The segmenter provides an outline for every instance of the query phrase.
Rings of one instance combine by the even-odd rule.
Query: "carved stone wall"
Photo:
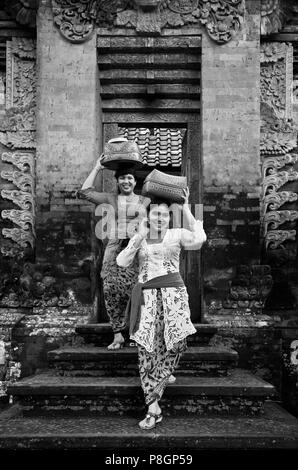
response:
[[[4,239],[1,243],[1,253],[5,256],[19,256],[23,257],[34,250],[35,231],[34,227],[35,223],[34,193],[35,181],[35,111],[36,101],[35,41],[27,38],[13,38],[7,42],[6,55],[6,72],[5,111],[1,116],[0,123],[1,165],[1,234]]]
[[[296,231],[298,216],[298,192],[297,188],[298,174],[297,128],[293,120],[293,49],[291,44],[283,43],[266,43],[262,45],[261,56],[261,157],[262,169],[261,214],[261,236],[264,252],[264,259],[273,267],[275,274],[275,283],[279,284],[283,278],[283,286],[286,279],[291,283],[295,276],[295,261],[297,257],[297,235]],[[288,286],[285,292],[287,308],[295,305],[298,301],[289,293]]]
[[[77,3],[72,0],[52,0],[54,19],[56,25],[64,37],[73,42],[81,42],[90,38],[96,27],[109,27],[114,26],[135,29],[137,33],[148,34],[161,34],[162,29],[166,27],[173,28],[179,28],[189,25],[203,25],[211,38],[218,43],[229,42],[240,27],[243,20],[244,0],[215,0],[206,2],[205,0],[158,0],[154,1],[134,0],[105,0],[98,2],[86,0]]]

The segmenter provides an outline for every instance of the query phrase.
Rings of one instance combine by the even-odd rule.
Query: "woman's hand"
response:
[[[96,163],[95,166],[96,169],[99,170],[103,169],[105,167],[102,164],[102,163],[104,160],[104,154],[101,154]]]
[[[146,216],[145,218],[143,218],[139,225],[138,233],[142,238],[146,238],[148,234],[149,230],[148,225],[148,220]]]
[[[189,188],[187,187],[188,188],[184,188],[183,191],[183,200],[184,198],[183,204],[188,204],[189,202],[189,197],[190,191],[189,193]]]

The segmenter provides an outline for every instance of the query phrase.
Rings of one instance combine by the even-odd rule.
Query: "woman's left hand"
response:
[[[184,188],[183,191],[183,197],[184,199],[183,204],[188,204],[189,200],[189,196],[190,192],[189,193],[189,188],[187,187],[188,188]]]

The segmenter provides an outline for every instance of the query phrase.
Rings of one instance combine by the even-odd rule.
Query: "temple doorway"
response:
[[[120,30],[118,35],[102,29],[97,41],[98,51],[99,82],[102,128],[102,144],[112,138],[120,135],[137,142],[141,149],[145,166],[137,176],[138,184],[135,192],[140,193],[143,181],[149,172],[156,168],[167,173],[187,176],[190,189],[190,202],[196,217],[202,217],[201,203],[202,196],[201,143],[200,108],[201,39],[199,35],[150,37],[124,36]],[[181,271],[188,289],[192,320],[196,322],[202,321],[202,261],[200,252],[184,252],[181,261]],[[94,281],[95,300],[94,311],[98,323],[107,321],[99,274],[104,246],[100,241],[95,264]],[[105,170],[100,183],[102,191],[114,191],[116,187],[112,172]]]

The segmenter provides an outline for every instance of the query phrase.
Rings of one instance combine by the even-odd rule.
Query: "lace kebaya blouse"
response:
[[[127,246],[117,257],[117,263],[119,266],[126,267],[130,266],[137,254],[139,263],[139,274],[138,278],[139,282],[143,283],[155,277],[174,272],[179,272],[179,260],[181,248],[192,250],[198,250],[206,240],[206,235],[201,221],[196,221],[192,231],[181,228],[168,229],[162,241],[154,244],[149,243],[138,234],[133,236]],[[161,288],[162,299],[164,318],[164,337],[167,350],[172,350],[176,343],[186,338],[187,336],[196,332],[195,328],[191,321],[188,300],[188,294],[185,286],[177,288]],[[148,352],[153,352],[154,348],[154,334],[155,316],[158,315],[156,298],[157,294],[157,289],[147,289],[143,291],[145,303],[141,308],[141,316],[138,330],[130,337],[138,343],[145,347]]]

